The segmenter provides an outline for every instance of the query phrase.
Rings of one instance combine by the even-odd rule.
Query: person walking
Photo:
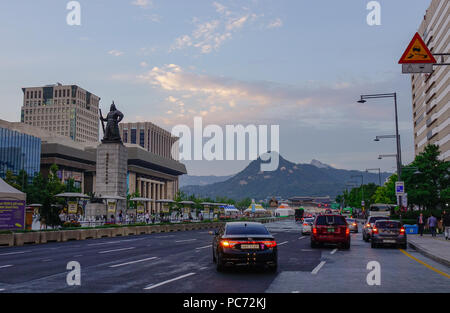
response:
[[[431,212],[430,218],[429,216],[427,223],[432,235],[432,237],[436,237],[436,231],[437,221],[436,216],[435,218]]]
[[[446,240],[449,240],[450,238],[450,213],[449,213],[445,210],[444,209],[442,216],[442,223],[444,230],[444,236]]]
[[[418,229],[420,236],[423,236],[424,226],[425,228],[426,221],[423,215],[423,213],[420,213],[419,217],[417,219]]]

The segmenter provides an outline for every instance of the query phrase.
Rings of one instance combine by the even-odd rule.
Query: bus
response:
[[[372,204],[369,209],[368,216],[381,216],[390,217],[391,213],[391,209],[392,205],[388,204],[381,204],[377,203],[379,204]]]
[[[301,221],[303,217],[304,213],[304,208],[299,208],[295,209],[295,214],[294,212],[295,218],[296,223],[297,221]]]

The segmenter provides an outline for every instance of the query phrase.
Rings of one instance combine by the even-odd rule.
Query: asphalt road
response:
[[[115,292],[182,293],[186,292],[203,293],[216,292],[220,293],[309,292],[450,292],[450,269],[431,260],[410,249],[405,253],[396,248],[371,249],[370,244],[362,241],[361,233],[352,234],[351,250],[341,250],[331,246],[312,250],[310,246],[309,236],[302,236],[300,226],[291,220],[266,224],[277,240],[279,255],[278,273],[270,273],[264,270],[243,268],[231,269],[221,273],[216,272],[212,259],[211,242],[213,237],[205,230],[110,238],[18,247],[0,248],[0,292],[9,293],[26,292]],[[78,261],[81,266],[81,286],[68,286],[65,279],[70,271],[66,268],[69,261]],[[367,285],[366,278],[370,271],[366,268],[369,261],[376,261],[380,264],[381,284],[373,286]]]

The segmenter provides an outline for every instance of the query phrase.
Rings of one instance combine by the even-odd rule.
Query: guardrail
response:
[[[228,221],[217,221],[215,222],[189,223],[163,224],[159,225],[146,225],[124,226],[105,228],[79,229],[42,231],[21,232],[5,234],[0,234],[0,246],[22,246],[28,244],[43,244],[51,242],[63,242],[75,240],[79,240],[96,239],[110,237],[149,234],[153,233],[185,231],[207,229],[216,228]],[[283,217],[272,218],[250,219],[246,221],[254,221],[263,223],[267,223],[287,219]]]

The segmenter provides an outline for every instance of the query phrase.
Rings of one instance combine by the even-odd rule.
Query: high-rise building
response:
[[[97,96],[76,85],[63,85],[59,83],[54,85],[49,85],[41,87],[32,87],[22,88],[24,94],[21,115],[21,122],[30,125],[38,127],[60,135],[66,136],[78,142],[97,142],[99,139],[99,124],[98,111],[100,98]]]
[[[172,146],[178,139],[178,138],[172,136],[171,133],[150,122],[138,122],[134,123],[120,123],[119,126],[121,136],[124,143],[135,144],[139,145],[149,152],[153,153],[165,158],[174,159],[171,152]],[[178,149],[176,144],[174,148],[175,149],[174,154],[178,161]]]
[[[442,66],[434,66],[434,70],[432,74],[412,74],[412,98],[414,129],[415,154],[421,153],[428,144],[435,144],[440,146],[441,158],[446,161],[450,161],[450,96],[449,92],[450,84],[450,67],[446,65]],[[450,18],[450,1],[432,0],[418,31],[432,53],[448,53],[450,49]],[[439,63],[440,56],[435,56]]]

